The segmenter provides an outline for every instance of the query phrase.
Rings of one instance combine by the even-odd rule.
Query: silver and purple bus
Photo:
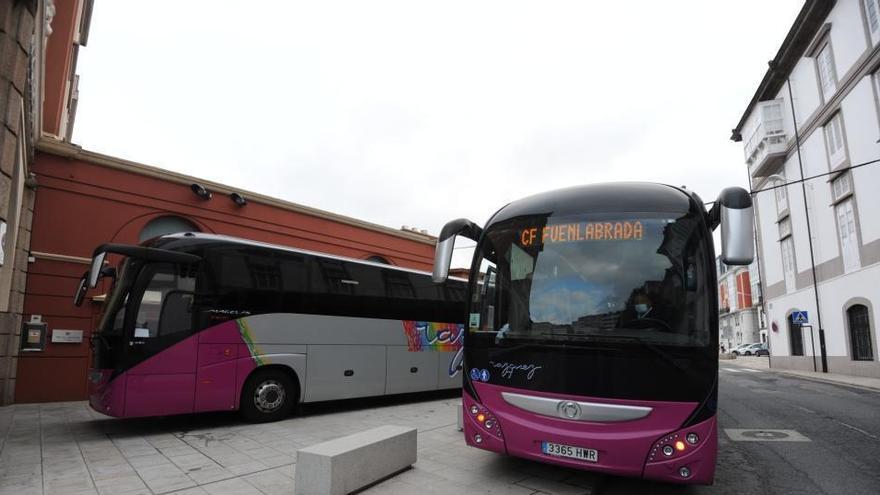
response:
[[[80,305],[87,290],[105,276],[114,279],[92,342],[92,363],[88,378],[91,407],[107,416],[138,417],[239,409],[251,421],[273,421],[287,416],[298,403],[457,388],[462,385],[459,370],[466,282],[454,279],[440,286],[431,281],[431,273],[223,236],[185,233],[162,236],[138,245],[103,244],[95,250],[90,271],[82,279],[74,301]],[[108,255],[123,256],[117,267],[105,266]]]
[[[463,218],[447,223],[438,240],[433,280],[446,281],[455,236],[460,235],[478,242],[469,275],[463,366],[464,433],[467,445],[519,457],[591,471],[681,483],[712,484],[717,454],[718,339],[718,302],[712,231],[721,225],[722,260],[729,265],[748,264],[753,258],[753,220],[750,194],[740,188],[726,188],[709,211],[695,193],[683,188],[647,183],[619,183],[575,187],[539,194],[509,203],[494,214],[483,228]]]

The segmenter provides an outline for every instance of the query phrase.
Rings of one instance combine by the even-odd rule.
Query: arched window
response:
[[[847,309],[847,315],[849,327],[852,356],[852,360],[873,360],[873,353],[870,328],[868,308],[864,305],[860,304],[856,304]]]
[[[369,257],[365,260],[377,263],[386,264],[390,265],[391,263],[385,258],[381,256],[375,255],[373,255]]]
[[[147,223],[140,233],[139,238],[140,242],[162,235],[181,232],[199,232],[200,230],[197,226],[187,219],[175,216],[163,216],[154,219]]]

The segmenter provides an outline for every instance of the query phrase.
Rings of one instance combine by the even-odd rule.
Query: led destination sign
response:
[[[534,227],[525,229],[520,232],[519,240],[522,246],[530,246],[536,244],[587,241],[603,241],[642,240],[644,235],[644,229],[641,221],[619,221],[615,222],[594,222],[562,224],[546,226],[542,228]]]

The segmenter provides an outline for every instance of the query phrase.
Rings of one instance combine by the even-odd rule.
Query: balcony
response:
[[[760,177],[768,175],[779,163],[785,159],[787,147],[787,137],[785,132],[782,111],[783,99],[779,99],[761,103],[755,107],[755,120],[752,124],[752,130],[744,144],[744,157],[752,177]]]

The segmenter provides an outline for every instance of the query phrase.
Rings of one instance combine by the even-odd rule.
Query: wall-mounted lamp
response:
[[[230,197],[235,204],[240,207],[244,207],[247,203],[247,199],[243,196],[240,194],[236,192],[231,192]]]
[[[192,183],[191,188],[192,192],[202,199],[205,200],[210,200],[212,197],[212,193],[203,186],[197,183]]]

